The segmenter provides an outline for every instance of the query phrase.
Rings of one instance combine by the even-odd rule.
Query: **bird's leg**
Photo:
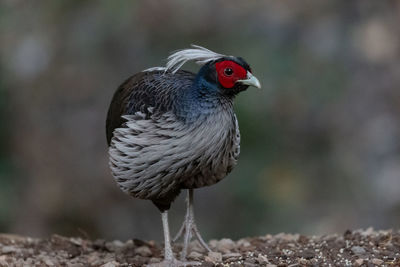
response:
[[[169,228],[168,221],[168,211],[164,211],[163,213],[162,211],[162,220],[164,236],[164,256],[165,260],[173,261],[174,257],[171,245]]]
[[[191,262],[179,261],[175,258],[172,250],[170,234],[169,230],[168,217],[168,211],[163,211],[161,214],[163,227],[164,237],[164,258],[163,262],[146,265],[149,267],[174,267],[191,265],[199,265],[202,263],[198,262]]]
[[[188,207],[190,220],[189,220],[191,223],[191,229],[193,232],[195,236],[202,246],[209,252],[211,252],[211,250],[200,234],[200,233],[195,222],[194,213],[194,209],[193,198],[194,194],[193,189],[189,189],[188,192]],[[191,235],[190,234],[191,231],[185,231],[187,232],[186,234],[190,240]]]
[[[185,217],[185,221],[183,227],[185,231],[184,232],[183,242],[183,246],[181,254],[181,260],[182,260],[186,259],[187,253],[188,245],[190,241],[192,232],[191,230],[194,224],[194,216],[193,211],[191,208],[191,202],[192,194],[189,192],[193,190],[189,188],[186,201],[187,207],[187,211]]]
[[[181,260],[184,260],[186,257],[189,243],[191,238],[193,234],[202,246],[209,252],[211,251],[207,244],[206,243],[201,236],[196,225],[194,216],[193,201],[193,189],[188,189],[188,193],[186,201],[187,201],[187,211],[185,216],[185,220],[182,226],[178,232],[174,239],[174,242],[178,240],[183,234],[184,232],[183,247],[181,254]]]
[[[185,230],[189,227],[187,227],[191,220],[190,215],[193,215],[193,212],[189,211],[191,210],[190,205],[190,199],[191,197],[193,201],[193,193],[194,192],[190,193],[191,189],[188,189],[188,191],[186,199],[186,210],[185,219],[180,229],[175,236],[173,240],[173,242],[175,242],[181,238],[187,231]],[[189,196],[192,195],[192,197]]]

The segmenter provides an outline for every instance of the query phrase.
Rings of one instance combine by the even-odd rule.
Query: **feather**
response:
[[[153,73],[143,72],[134,75],[125,81],[118,89],[115,93],[110,105],[107,117],[106,127],[107,131],[107,139],[109,145],[115,129],[120,127],[127,121],[121,116],[134,114],[139,111],[146,115],[163,113],[172,109],[174,99],[192,85],[195,77],[193,73],[181,70],[174,74],[170,73],[154,72]]]
[[[172,54],[168,57],[168,61],[165,67],[155,67],[144,70],[148,72],[149,71],[162,70],[165,72],[169,70],[173,73],[176,73],[185,63],[189,61],[193,61],[199,65],[203,65],[211,61],[217,60],[227,56],[212,51],[206,48],[196,45],[191,44],[191,48],[179,50]]]
[[[110,166],[114,177],[121,189],[135,197],[146,199],[158,199],[171,194],[182,188],[196,188],[215,184],[226,176],[235,167],[240,151],[240,135],[237,120],[232,108],[227,109],[221,106],[214,113],[200,118],[195,123],[187,125],[177,119],[173,112],[167,112],[160,116],[147,116],[140,112],[124,116],[126,124],[120,128],[116,128],[109,148]]]

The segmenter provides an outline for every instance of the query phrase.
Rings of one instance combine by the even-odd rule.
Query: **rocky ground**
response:
[[[400,231],[375,231],[371,229],[366,230],[348,231],[341,235],[309,236],[287,234],[269,235],[251,238],[246,238],[235,241],[228,239],[212,240],[208,243],[214,252],[206,253],[195,241],[191,244],[189,260],[202,262],[202,266],[342,266],[400,266]],[[6,234],[0,234],[0,266],[83,266],[101,266],[105,267],[124,266],[142,266],[147,264],[160,262],[163,256],[162,244],[158,244],[152,241],[130,240],[126,242],[98,240],[92,241],[79,238],[70,238],[54,235],[48,239],[37,239]],[[182,247],[177,244],[173,247],[177,254]]]

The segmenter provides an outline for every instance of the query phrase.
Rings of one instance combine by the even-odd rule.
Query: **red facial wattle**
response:
[[[246,79],[247,75],[247,71],[241,66],[238,64],[234,62],[229,60],[224,60],[226,61],[220,61],[215,64],[219,83],[225,88],[232,88],[237,80],[241,80]]]

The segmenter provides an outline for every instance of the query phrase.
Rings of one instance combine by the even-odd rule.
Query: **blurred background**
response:
[[[52,233],[93,238],[122,239],[136,238],[163,240],[159,213],[150,201],[134,199],[122,193],[113,181],[109,171],[105,133],[105,117],[113,92],[129,75],[150,67],[164,65],[169,53],[194,43],[221,53],[242,56],[249,62],[263,86],[262,90],[250,89],[236,98],[236,108],[242,135],[242,151],[238,166],[226,179],[214,186],[197,190],[195,196],[195,210],[200,230],[206,238],[240,237],[282,232],[299,232],[303,234],[341,233],[345,230],[372,226],[376,228],[398,228],[400,218],[400,3],[396,1],[361,0],[357,1],[154,1],[32,1],[4,0],[0,5],[0,232],[10,232],[44,238]],[[174,204],[170,215],[172,232],[178,229],[183,219],[185,193]],[[188,64],[185,68],[196,71],[196,66]]]

